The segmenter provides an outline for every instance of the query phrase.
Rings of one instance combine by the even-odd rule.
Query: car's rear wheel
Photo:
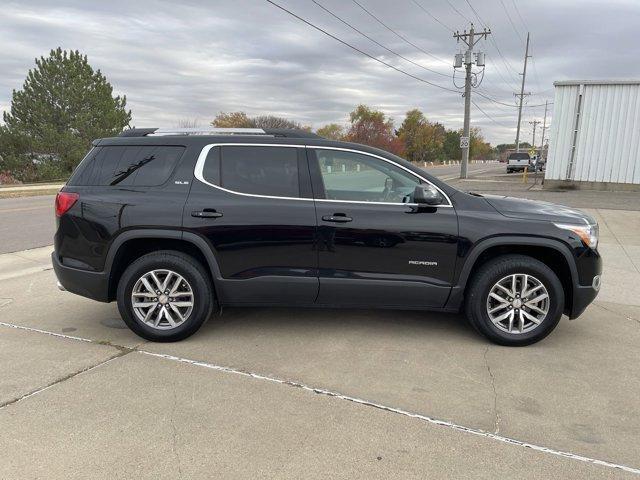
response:
[[[494,342],[502,345],[515,346],[529,345],[545,338],[558,324],[564,308],[564,293],[562,284],[555,273],[548,266],[536,259],[523,255],[505,255],[493,259],[481,266],[472,279],[466,295],[466,314],[469,321],[475,329]]]
[[[117,297],[118,307],[123,320],[136,334],[150,341],[167,342],[181,340],[195,333],[211,314],[214,303],[214,294],[208,275],[200,263],[191,256],[175,251],[159,251],[142,256],[132,263],[124,272],[118,284]]]

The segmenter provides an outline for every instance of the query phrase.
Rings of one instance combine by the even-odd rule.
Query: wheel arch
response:
[[[107,254],[105,265],[105,271],[108,276],[108,301],[115,300],[117,288],[120,277],[128,265],[134,260],[145,254],[160,250],[175,250],[188,254],[201,262],[209,274],[216,297],[218,298],[217,281],[220,276],[220,270],[212,248],[206,240],[193,233],[179,230],[145,229],[129,230],[119,235],[112,243]]]
[[[474,246],[465,259],[447,305],[450,308],[459,308],[463,305],[465,292],[470,279],[479,268],[488,261],[499,256],[509,254],[521,254],[540,260],[552,269],[562,283],[565,297],[565,313],[572,310],[574,289],[578,282],[578,274],[574,259],[568,247],[558,240],[541,237],[495,237],[484,240]]]

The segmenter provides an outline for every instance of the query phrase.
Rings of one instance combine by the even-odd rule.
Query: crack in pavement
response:
[[[483,356],[486,368],[490,377],[494,398],[493,404],[494,418],[494,433],[499,434],[501,418],[497,406],[497,400],[498,402],[497,393],[495,382],[495,377],[490,367],[487,356],[489,349],[488,345]]]
[[[177,399],[175,381],[172,388],[173,392],[173,404],[171,413],[170,418],[170,423],[172,431],[172,451],[174,455],[176,461],[176,465],[178,470],[179,478],[183,478],[183,476],[180,457],[178,453],[176,448],[177,444],[177,436],[178,434],[174,418],[176,410],[177,404]]]
[[[288,380],[238,369],[180,357],[168,354],[157,353],[121,346],[111,345],[122,349],[119,354],[105,361],[77,373],[70,378],[97,367],[132,352],[176,362],[241,376],[294,388],[319,395],[327,396],[406,417],[459,432],[473,435],[500,442],[513,446],[523,448],[564,458],[640,475],[640,468],[589,457],[544,446],[489,432],[478,428],[466,426],[445,420],[438,419],[430,416],[382,404],[369,400],[350,396],[322,388],[310,386],[300,382]],[[0,322],[0,325],[69,339],[73,339],[90,343],[100,343],[93,340],[79,337],[73,337],[28,327]],[[45,387],[22,398],[23,399],[40,392],[50,387]]]
[[[640,319],[635,318],[624,314],[622,314],[611,309],[606,307],[600,303],[596,301],[597,302],[593,302],[594,305],[604,310],[622,318],[636,322],[640,325]]]
[[[61,377],[43,386],[33,390],[19,397],[0,403],[0,411],[7,407],[14,405],[28,398],[38,394],[54,386],[76,377],[82,374],[104,365],[114,360],[130,353],[135,350],[123,348],[118,349],[118,353],[112,356],[107,359],[68,374]]]

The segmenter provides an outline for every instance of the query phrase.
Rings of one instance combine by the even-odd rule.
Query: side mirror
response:
[[[434,187],[431,185],[425,184],[427,185],[416,185],[413,195],[413,202],[419,204],[434,206],[441,205],[444,201],[443,195]]]

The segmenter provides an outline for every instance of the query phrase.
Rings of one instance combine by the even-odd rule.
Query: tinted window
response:
[[[289,147],[266,147],[230,146],[221,148],[220,157],[220,185],[227,189],[243,193],[287,197],[296,197],[300,196],[298,173],[297,149]]]
[[[527,153],[513,153],[509,155],[508,159],[517,160],[529,160],[530,158],[529,154]]]
[[[204,166],[202,174],[204,179],[208,182],[215,185],[219,185],[220,179],[220,147],[214,147],[209,150]]]
[[[82,163],[69,181],[69,185],[106,186],[153,186],[162,184],[168,179],[175,165],[184,151],[184,147],[176,146],[106,146],[93,149]]]
[[[319,149],[315,151],[321,176],[325,187],[325,195],[326,199],[372,202],[405,203],[410,201],[411,195],[420,182],[419,178],[393,164],[377,158],[366,155],[336,150],[327,150]]]

